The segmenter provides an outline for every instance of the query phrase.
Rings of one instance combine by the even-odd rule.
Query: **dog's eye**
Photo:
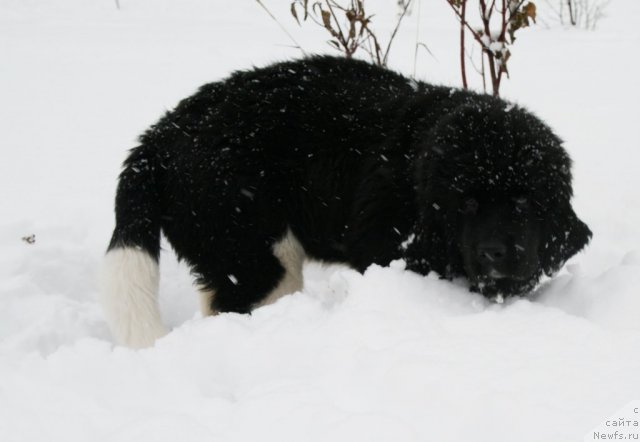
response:
[[[479,205],[478,201],[473,198],[469,198],[464,201],[463,208],[463,212],[467,214],[473,214],[477,213]]]

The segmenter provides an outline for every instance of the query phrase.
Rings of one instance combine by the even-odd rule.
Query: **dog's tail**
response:
[[[101,299],[109,327],[118,343],[134,348],[151,347],[156,339],[167,333],[162,321],[158,304],[160,233],[160,208],[158,190],[156,183],[156,156],[154,150],[148,146],[142,145],[132,150],[124,165],[119,181],[115,202],[116,218],[116,226],[106,254],[103,272]]]

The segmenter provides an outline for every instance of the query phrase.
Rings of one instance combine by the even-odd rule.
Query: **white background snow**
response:
[[[162,258],[161,302],[165,321],[175,329],[153,348],[137,352],[113,346],[97,302],[96,274],[113,226],[112,203],[120,164],[142,130],[201,84],[223,78],[234,70],[299,56],[285,35],[253,0],[120,0],[120,11],[113,0],[0,0],[0,429],[0,441],[280,441],[576,441],[622,406],[640,397],[640,167],[638,62],[640,1],[613,0],[595,32],[539,26],[521,32],[510,62],[511,79],[503,85],[503,95],[535,111],[560,134],[574,160],[575,210],[594,232],[593,242],[554,279],[543,284],[532,299],[493,304],[455,284],[405,272],[400,265],[369,269],[363,276],[341,266],[307,266],[305,290],[248,315],[225,314],[201,320],[187,268],[176,262],[168,247]],[[456,24],[443,0],[422,0],[421,8],[408,17],[391,53],[390,67],[411,75],[418,17],[421,37],[434,55],[421,51],[416,68],[418,79],[459,86]],[[289,1],[264,1],[308,52],[330,52],[323,31],[308,23],[300,30],[289,15]],[[390,34],[396,2],[379,0],[375,25],[381,35]],[[34,245],[20,239],[35,233]]]

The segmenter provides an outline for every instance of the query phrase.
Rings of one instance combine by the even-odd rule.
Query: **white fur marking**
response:
[[[101,300],[108,324],[117,342],[132,348],[142,348],[152,346],[157,339],[165,335],[167,331],[162,322],[158,302],[159,274],[158,264],[147,252],[131,247],[111,249],[105,256],[104,271],[102,281],[102,287]]]
[[[303,283],[302,268],[305,257],[304,249],[292,232],[288,230],[285,236],[273,246],[273,254],[278,259],[285,270],[284,276],[275,289],[263,300],[254,306],[255,308],[270,304],[274,302],[282,296],[299,291],[303,288]]]
[[[199,286],[198,290],[200,297],[200,307],[202,316],[204,317],[216,315],[218,312],[213,309],[212,304],[215,295],[215,291],[214,291],[200,287]]]

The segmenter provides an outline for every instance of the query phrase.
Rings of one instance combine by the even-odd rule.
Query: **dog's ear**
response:
[[[540,252],[541,264],[546,275],[550,276],[559,270],[568,259],[584,248],[592,237],[592,233],[588,226],[577,217],[571,206],[567,203],[564,209],[559,210],[555,213],[550,213],[545,226],[543,226],[543,234]]]

